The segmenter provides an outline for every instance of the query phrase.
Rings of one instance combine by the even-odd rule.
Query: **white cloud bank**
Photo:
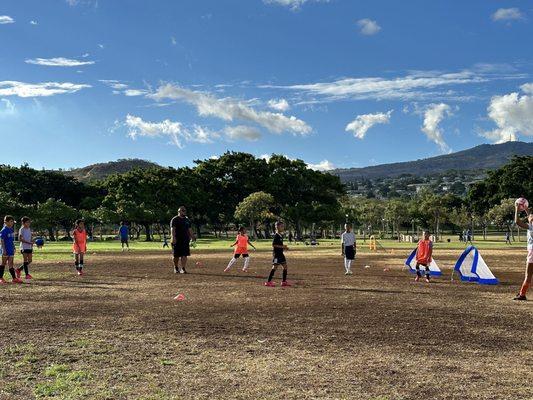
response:
[[[329,2],[329,0],[263,0],[265,4],[274,4],[287,7],[293,10],[296,10],[303,6],[305,3],[310,2]]]
[[[510,79],[518,77],[513,73],[502,74],[497,76],[484,74],[473,70],[447,73],[431,71],[425,71],[413,72],[405,76],[394,78],[375,77],[347,78],[334,81],[291,85],[287,86],[263,85],[259,88],[292,90],[315,96],[324,96],[327,100],[332,101],[350,98],[358,100],[417,100],[440,97],[452,98],[459,97],[455,92],[449,90],[451,86],[478,84],[497,79]]]
[[[507,21],[519,20],[524,18],[524,16],[521,11],[517,8],[501,8],[497,10],[497,11],[493,13],[491,17],[492,17],[493,21]]]
[[[31,64],[44,66],[63,67],[76,67],[95,64],[95,62],[90,60],[84,61],[74,59],[70,59],[62,57],[58,57],[49,59],[41,58],[29,59],[25,60],[26,63]]]
[[[261,138],[261,132],[257,128],[241,125],[233,127],[225,127],[224,132],[228,139],[233,140],[239,140],[256,141]]]
[[[44,97],[62,94],[74,93],[86,88],[90,88],[92,85],[84,84],[78,84],[67,82],[54,82],[34,83],[36,84],[16,81],[0,81],[0,96],[16,96],[25,98],[28,97]]]
[[[487,110],[489,116],[498,127],[491,131],[483,132],[483,136],[494,142],[499,143],[518,140],[518,135],[533,136],[533,83],[528,83],[521,86],[524,95],[516,92],[500,96],[494,96],[491,100]]]
[[[0,24],[11,24],[15,22],[15,21],[12,17],[5,15],[0,15]]]
[[[290,105],[286,99],[281,98],[279,99],[272,99],[268,101],[268,107],[272,109],[277,111],[284,112],[288,111],[290,109]]]
[[[363,139],[366,135],[369,129],[378,124],[388,124],[390,120],[393,110],[391,110],[386,113],[378,113],[359,115],[351,122],[346,126],[345,130],[348,132],[352,132],[354,136],[359,139]]]
[[[442,130],[439,126],[446,116],[452,115],[451,108],[450,106],[444,103],[438,104],[430,104],[424,113],[424,119],[422,129],[421,129],[429,139],[438,145],[442,152],[450,152],[450,148],[444,140]]]
[[[128,130],[128,135],[133,139],[140,137],[169,137],[174,144],[182,149],[185,142],[210,143],[220,135],[203,127],[194,125],[192,129],[185,128],[180,122],[174,122],[167,119],[160,122],[148,122],[139,117],[128,114],[124,123]]]
[[[335,169],[336,167],[333,163],[327,160],[324,160],[316,164],[311,163],[307,163],[308,167],[311,169],[318,171],[327,171]]]
[[[279,134],[283,132],[290,132],[294,134],[305,135],[311,132],[311,127],[301,120],[293,116],[287,116],[281,113],[277,113],[266,111],[258,111],[251,107],[246,102],[230,98],[217,98],[211,94],[202,92],[189,90],[173,84],[168,83],[159,87],[156,91],[148,96],[158,101],[165,100],[180,100],[195,106],[199,115],[214,117],[227,121],[241,120],[254,123],[265,128],[271,132]]]
[[[369,36],[377,34],[381,29],[381,28],[375,20],[367,19],[369,18],[365,18],[357,21],[357,24],[360,29],[360,33],[364,35]]]

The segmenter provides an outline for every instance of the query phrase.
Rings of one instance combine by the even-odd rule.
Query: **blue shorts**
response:
[[[14,257],[15,253],[15,249],[14,247],[12,248],[2,249],[0,252],[3,257]]]

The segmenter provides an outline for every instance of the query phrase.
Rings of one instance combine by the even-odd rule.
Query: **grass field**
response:
[[[173,275],[168,251],[161,249],[161,243],[133,243],[131,253],[120,253],[117,242],[91,243],[86,262],[86,276],[74,276],[69,244],[48,244],[36,254],[32,284],[0,286],[1,339],[0,344],[0,399],[308,399],[532,399],[531,380],[533,373],[533,302],[518,303],[511,301],[523,276],[525,252],[522,244],[509,248],[498,242],[480,243],[481,253],[502,284],[490,287],[450,280],[451,268],[464,245],[457,243],[437,244],[435,257],[444,271],[444,277],[431,284],[415,284],[401,265],[412,245],[382,242],[389,251],[375,253],[361,247],[351,278],[344,276],[337,242],[322,241],[320,246],[295,245],[287,255],[292,288],[265,288],[262,284],[270,266],[269,242],[260,242],[247,275],[237,268],[228,274],[222,272],[231,254],[228,241],[204,239],[193,252],[188,275]],[[186,296],[183,302],[172,301],[177,292]]]

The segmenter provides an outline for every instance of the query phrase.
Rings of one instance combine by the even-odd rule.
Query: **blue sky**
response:
[[[451,0],[182,0],[178,1],[104,0],[3,0],[0,5],[0,135],[3,150],[1,163],[16,165],[27,163],[36,168],[68,168],[121,158],[141,158],[172,166],[191,165],[193,160],[219,155],[227,150],[244,151],[260,156],[276,153],[302,159],[319,169],[360,166],[423,158],[510,139],[530,141],[533,134],[533,23],[533,8],[529,1]]]

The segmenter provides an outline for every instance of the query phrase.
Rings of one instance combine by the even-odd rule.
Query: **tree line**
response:
[[[490,225],[509,230],[512,223],[513,199],[521,195],[533,200],[533,157],[516,157],[507,165],[489,173],[486,179],[471,186],[466,197],[453,194],[436,194],[428,190],[421,190],[416,196],[386,200],[351,197],[346,194],[346,189],[337,176],[312,170],[302,160],[293,160],[274,154],[268,161],[246,153],[228,152],[216,159],[196,160],[193,167],[134,169],[126,173],[111,175],[97,182],[83,183],[60,172],[33,169],[25,165],[21,167],[0,166],[0,214],[12,214],[18,218],[26,214],[33,219],[35,228],[45,231],[51,240],[55,240],[61,231],[68,237],[74,219],[83,217],[89,227],[109,227],[124,221],[131,223],[137,235],[144,233],[146,240],[151,240],[154,230],[168,233],[168,224],[180,205],[186,205],[198,236],[207,231],[219,236],[239,224],[251,227],[253,236],[269,237],[272,223],[279,218],[285,220],[297,238],[314,231],[319,235],[334,234],[345,221],[349,221],[366,233],[387,232],[397,237],[403,232],[412,232],[426,226],[437,233],[475,227],[486,232]]]

